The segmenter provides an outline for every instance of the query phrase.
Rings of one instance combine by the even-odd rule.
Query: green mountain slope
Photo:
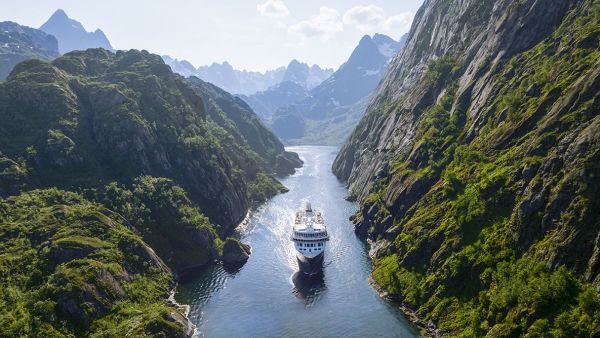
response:
[[[225,129],[227,133],[233,136],[237,144],[247,145],[250,151],[245,150],[246,153],[254,153],[258,156],[257,160],[264,167],[279,175],[292,174],[296,168],[302,164],[296,153],[285,152],[283,145],[275,135],[267,129],[251,108],[241,99],[211,84],[194,77],[187,79],[192,88],[203,98],[209,119]],[[248,163],[248,159],[240,158],[237,163],[240,167]],[[241,154],[240,150],[234,153]]]
[[[70,53],[51,62],[32,60],[17,65],[7,81],[0,83],[0,200],[0,285],[7,292],[0,295],[0,336],[113,336],[188,337],[193,331],[191,325],[176,306],[165,300],[177,279],[197,269],[222,259],[240,261],[236,254],[242,252],[247,260],[247,248],[227,237],[246,214],[250,206],[287,189],[272,175],[291,173],[302,164],[297,154],[286,152],[280,142],[262,124],[249,108],[229,94],[207,84],[190,82],[171,71],[158,56],[143,51],[111,52],[99,48]]]
[[[0,335],[7,337],[24,337],[41,336],[45,337],[102,336],[157,336],[186,337],[191,331],[189,324],[174,306],[166,301],[171,287],[170,271],[161,260],[142,240],[139,236],[111,211],[98,204],[88,202],[77,194],[52,189],[35,191],[0,201],[0,285]]]
[[[334,163],[334,172],[349,183],[352,195],[361,201],[361,209],[354,218],[356,232],[375,241],[371,251],[375,260],[374,281],[388,294],[426,320],[436,323],[443,336],[535,337],[550,336],[594,337],[600,334],[600,217],[600,165],[600,2],[592,0],[566,1],[439,1],[426,1],[415,19],[406,48],[391,66],[365,116]]]
[[[136,51],[111,53],[101,49],[70,53],[50,63],[31,61],[20,64],[6,82],[0,86],[0,115],[4,122],[0,128],[0,148],[9,158],[21,158],[24,162],[31,180],[38,186],[58,186],[68,189],[81,186],[100,186],[111,181],[129,182],[140,175],[171,178],[185,189],[191,197],[215,223],[230,227],[242,220],[248,207],[247,185],[257,179],[259,173],[290,172],[300,164],[296,156],[285,152],[281,144],[258,121],[249,121],[243,126],[255,129],[255,134],[242,138],[235,131],[238,125],[226,116],[215,122],[215,114],[208,116],[203,98],[195,92],[182,77],[173,74],[158,56]],[[258,147],[259,142],[267,142]]]

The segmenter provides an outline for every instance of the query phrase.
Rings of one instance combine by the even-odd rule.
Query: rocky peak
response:
[[[282,82],[288,81],[295,82],[301,84],[305,84],[307,79],[309,75],[310,70],[308,65],[304,63],[300,63],[300,62],[294,59],[289,64],[284,75]]]
[[[103,32],[99,28],[92,32],[87,32],[81,23],[68,17],[68,16],[62,9],[58,9],[39,29],[58,38],[59,49],[62,54],[75,50],[84,50],[90,48],[104,48],[112,51],[112,46]]]

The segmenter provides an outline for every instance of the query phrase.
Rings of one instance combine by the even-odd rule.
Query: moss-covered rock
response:
[[[38,336],[71,336],[122,335],[125,331],[137,336],[186,336],[182,323],[175,320],[172,314],[179,310],[166,301],[172,284],[172,279],[169,269],[147,244],[110,211],[100,205],[88,201],[76,194],[52,189],[34,191],[0,201],[0,282],[2,291],[0,295],[0,335],[7,337]]]
[[[239,241],[233,238],[227,238],[223,244],[223,250],[222,259],[224,264],[231,265],[240,265],[245,263],[249,258],[251,253],[251,249],[249,245],[240,243]]]
[[[215,229],[210,222],[190,200],[184,190],[169,179],[144,176],[137,179],[130,185],[125,186],[113,183],[96,192],[90,192],[92,198],[99,201],[125,219],[137,231],[178,277],[194,270],[212,263],[219,258],[219,249],[222,244],[217,232],[225,229]]]

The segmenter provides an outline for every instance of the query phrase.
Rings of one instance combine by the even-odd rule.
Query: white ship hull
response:
[[[297,254],[298,265],[301,272],[311,275],[319,274],[322,271],[325,247],[329,237],[321,212],[313,211],[311,206],[307,203],[306,210],[297,213],[294,222],[293,232],[290,238],[294,243]]]

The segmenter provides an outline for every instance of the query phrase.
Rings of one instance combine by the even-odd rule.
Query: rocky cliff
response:
[[[391,63],[361,122],[337,157],[332,170],[349,184],[350,194],[361,202],[361,208],[354,218],[357,233],[373,240],[372,254],[375,259],[374,280],[388,293],[428,320],[437,323],[442,333],[451,336],[542,336],[549,333],[591,337],[600,333],[599,214],[600,136],[599,104],[600,80],[600,2],[591,0],[551,1],[456,1],[426,0],[416,16],[405,48]]]
[[[101,49],[70,53],[50,63],[31,61],[20,64],[0,88],[0,114],[5,122],[0,128],[0,148],[11,158],[23,158],[31,178],[39,187],[59,185],[64,188],[101,185],[103,181],[115,180],[125,182],[141,175],[171,178],[184,188],[210,218],[215,223],[231,228],[244,217],[250,201],[247,195],[247,185],[255,179],[260,172],[291,171],[299,164],[296,157],[285,152],[282,145],[258,122],[254,125],[256,133],[245,138],[239,137],[235,122],[226,117],[215,123],[206,112],[205,102],[183,78],[171,72],[158,56],[138,51],[112,53]],[[260,148],[254,147],[260,154],[253,150],[253,143],[267,142]],[[276,166],[278,157],[282,163],[288,158],[291,162]]]

